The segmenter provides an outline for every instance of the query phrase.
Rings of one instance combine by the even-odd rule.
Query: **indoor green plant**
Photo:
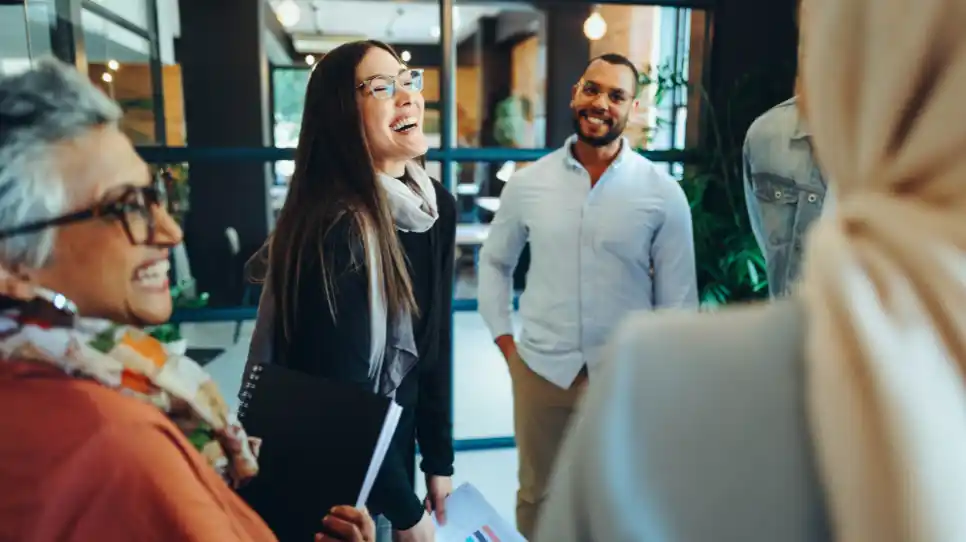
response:
[[[704,88],[700,89],[707,122],[707,143],[700,161],[688,167],[682,185],[691,202],[701,304],[709,309],[730,302],[750,300],[767,296],[767,284],[765,262],[752,232],[744,196],[742,174],[742,147],[740,143],[729,141],[723,131],[721,119]]]

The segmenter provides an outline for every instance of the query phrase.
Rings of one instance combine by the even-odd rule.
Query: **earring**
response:
[[[76,305],[64,295],[42,287],[33,287],[34,297],[21,304],[19,308],[21,316],[26,320],[36,320],[47,323],[54,327],[60,327],[73,328],[77,322],[78,312]]]

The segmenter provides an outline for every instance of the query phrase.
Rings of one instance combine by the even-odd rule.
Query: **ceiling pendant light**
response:
[[[607,23],[601,15],[599,11],[599,7],[595,7],[592,13],[585,21],[583,25],[583,30],[586,37],[590,40],[595,41],[600,39],[606,34],[607,28]]]
[[[293,0],[283,0],[274,6],[274,10],[277,18],[282,25],[287,28],[290,28],[294,26],[300,21],[301,11],[297,3]]]

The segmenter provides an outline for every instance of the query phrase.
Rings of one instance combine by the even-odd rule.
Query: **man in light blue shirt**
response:
[[[696,273],[690,207],[681,186],[670,175],[631,149],[622,135],[629,116],[638,106],[638,71],[627,58],[609,53],[591,61],[573,91],[571,103],[576,134],[563,147],[513,175],[502,192],[501,203],[480,256],[479,285],[479,310],[507,361],[513,382],[515,433],[520,463],[516,523],[524,537],[531,537],[559,445],[585,380],[597,370],[605,341],[623,317],[632,311],[665,308],[697,309]],[[518,343],[514,340],[511,319],[512,274],[523,246],[529,241],[531,257],[526,289],[520,300],[522,328]]]

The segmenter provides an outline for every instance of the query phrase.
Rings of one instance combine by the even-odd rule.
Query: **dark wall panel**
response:
[[[546,146],[553,148],[560,146],[572,133],[572,116],[570,106],[572,88],[582,75],[590,56],[590,42],[583,36],[583,24],[592,11],[590,4],[565,6],[555,4],[547,6],[546,18],[547,24],[547,78],[546,103],[547,125]]]
[[[722,127],[732,139],[740,143],[753,120],[768,109],[792,96],[797,62],[797,44],[798,36],[795,21],[796,0],[722,0],[712,18],[710,79],[709,86],[713,105]],[[728,112],[727,117],[722,118],[722,112]]]
[[[262,147],[270,144],[268,128],[268,66],[262,41],[266,3],[262,0],[180,0],[181,38],[178,44],[178,59],[182,69],[187,139],[190,146],[207,147]],[[186,244],[193,272],[200,290],[210,292],[213,304],[238,304],[241,294],[242,262],[263,243],[268,233],[270,210],[268,196],[269,173],[271,165],[254,162],[199,162],[190,164],[191,209],[186,220]],[[232,258],[226,228],[235,228],[240,242],[240,253]],[[228,33],[214,29],[232,29]]]

